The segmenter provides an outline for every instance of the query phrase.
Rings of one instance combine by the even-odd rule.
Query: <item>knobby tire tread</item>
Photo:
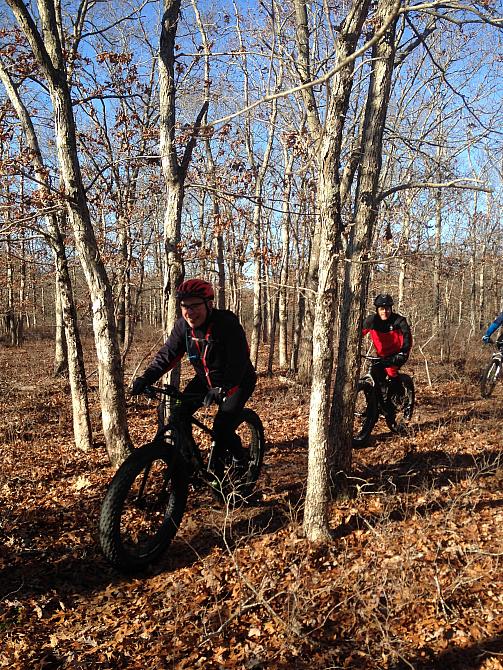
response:
[[[373,386],[368,382],[359,380],[357,390],[357,395],[363,392],[366,400],[366,417],[359,432],[353,436],[352,444],[354,449],[357,449],[366,447],[373,429],[378,418],[376,393]]]
[[[102,551],[109,562],[116,568],[124,572],[133,572],[145,569],[162,555],[169,546],[179,527],[187,504],[189,482],[185,466],[173,447],[169,448],[165,444],[153,442],[137,449],[129,456],[119,468],[111,481],[102,504],[99,527],[99,534]],[[170,478],[173,484],[173,506],[169,516],[162,525],[162,532],[155,547],[146,555],[139,557],[132,555],[123,545],[120,529],[121,517],[126,498],[136,478],[146,467],[157,460],[162,460],[174,469]]]
[[[502,363],[498,360],[493,358],[486,367],[482,376],[481,381],[481,394],[483,398],[489,398],[492,394],[496,385],[497,381],[497,376]]]
[[[407,395],[409,404],[408,417],[405,422],[393,420],[386,416],[385,419],[389,429],[396,434],[402,434],[407,431],[407,427],[412,417],[415,406],[415,389],[412,377],[408,374],[400,373],[400,379]]]
[[[244,424],[247,424],[252,433],[252,444],[253,452],[248,469],[242,478],[237,482],[237,486],[232,486],[224,480],[221,492],[219,496],[224,503],[238,503],[250,497],[256,486],[262,468],[265,451],[265,436],[262,421],[256,412],[248,408],[244,408],[242,414],[241,419],[236,431]]]

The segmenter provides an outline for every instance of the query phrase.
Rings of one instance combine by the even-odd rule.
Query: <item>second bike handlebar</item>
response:
[[[391,359],[377,356],[364,355],[361,357],[373,363],[378,363],[383,365],[383,367],[390,367],[395,365],[392,361]]]

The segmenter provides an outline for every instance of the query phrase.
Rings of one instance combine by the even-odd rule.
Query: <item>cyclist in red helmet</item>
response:
[[[204,404],[208,404],[213,400],[220,404],[213,423],[215,438],[212,461],[210,468],[218,480],[222,479],[226,449],[230,451],[237,462],[242,462],[247,456],[235,431],[243,408],[256,386],[256,373],[249,356],[249,349],[243,327],[234,312],[213,307],[214,291],[210,282],[196,278],[183,282],[177,289],[176,295],[180,305],[182,315],[176,322],[167,340],[142,375],[134,380],[131,391],[132,395],[141,394],[147,386],[154,383],[170,370],[187,354],[196,374],[182,392],[191,400],[179,406],[178,411],[188,411],[191,415]]]
[[[389,294],[383,293],[376,296],[374,303],[377,312],[366,317],[363,324],[363,336],[369,333],[378,356],[391,362],[385,369],[381,365],[376,367],[374,378],[382,377],[380,381],[384,383],[386,375],[390,378],[389,386],[390,392],[396,395],[403,395],[403,388],[399,376],[399,368],[407,362],[412,345],[412,336],[410,327],[405,317],[393,311],[393,297]]]

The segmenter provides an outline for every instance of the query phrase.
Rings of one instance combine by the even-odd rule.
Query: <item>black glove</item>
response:
[[[133,381],[131,390],[130,394],[133,396],[139,395],[143,393],[148,385],[148,382],[144,378],[140,376]]]
[[[392,364],[395,366],[399,366],[404,365],[408,358],[408,355],[402,352],[399,352],[392,357]]]
[[[484,344],[488,344],[491,343],[491,339],[490,336],[486,335],[485,334],[482,338],[482,340]]]
[[[219,405],[223,400],[225,396],[223,389],[220,387],[213,387],[207,392],[204,398],[203,403],[203,407],[209,407],[213,402]]]

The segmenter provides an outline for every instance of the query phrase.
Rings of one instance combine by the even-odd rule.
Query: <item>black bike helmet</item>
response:
[[[389,294],[378,294],[374,300],[374,304],[376,308],[381,307],[392,307],[394,303],[393,300],[392,296]]]
[[[176,292],[176,298],[180,300],[187,298],[193,298],[195,297],[200,298],[206,301],[214,299],[214,291],[212,285],[207,281],[199,279],[190,279],[183,282],[178,288]]]

